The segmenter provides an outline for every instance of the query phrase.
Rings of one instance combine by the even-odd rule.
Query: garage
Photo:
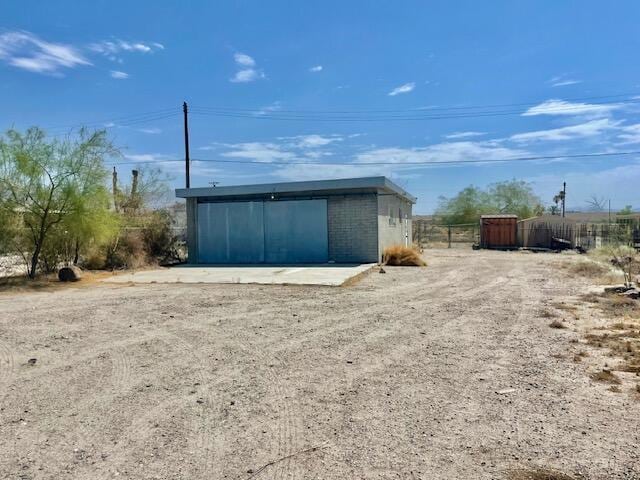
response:
[[[385,177],[364,177],[360,178],[244,185],[187,188],[175,190],[177,197],[186,199],[188,260],[190,264],[214,264],[275,265],[340,263],[345,264],[380,262],[385,247],[392,245],[408,245],[412,237],[411,212],[416,199]]]
[[[198,204],[198,263],[220,264],[293,263],[326,263],[328,259],[327,205],[326,199],[300,200],[233,202],[210,202]]]

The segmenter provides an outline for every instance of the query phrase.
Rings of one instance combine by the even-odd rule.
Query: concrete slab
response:
[[[119,274],[101,281],[109,283],[138,283],[142,284],[155,283],[200,283],[223,284],[283,284],[306,285],[340,286],[349,280],[370,270],[376,264],[363,264],[359,265],[266,266],[181,266]]]

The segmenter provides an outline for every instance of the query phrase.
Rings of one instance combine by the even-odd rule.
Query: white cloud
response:
[[[558,99],[550,99],[538,105],[531,107],[524,112],[521,116],[556,115],[569,115],[571,116],[586,115],[597,117],[605,116],[614,110],[622,108],[625,105],[620,103],[612,104],[592,104],[576,102],[569,102]]]
[[[556,87],[567,86],[582,83],[582,81],[580,80],[570,78],[565,75],[560,75],[552,78],[546,83],[550,84],[552,87]]]
[[[321,65],[317,65],[309,68],[309,72],[311,72],[315,73],[320,72],[323,70],[323,66]]]
[[[59,75],[62,69],[92,64],[74,46],[44,41],[32,33],[21,31],[15,31],[0,34],[0,59],[13,66],[36,73]]]
[[[283,161],[292,160],[296,157],[295,153],[285,150],[279,145],[275,143],[263,142],[248,142],[244,143],[226,145],[233,150],[221,154],[225,157],[247,159],[259,162],[269,163],[276,161]]]
[[[640,124],[635,124],[631,125],[625,126],[621,128],[621,132],[618,137],[622,142],[624,144],[629,144],[640,143]]]
[[[230,80],[231,82],[238,83],[246,83],[254,81],[259,79],[264,78],[264,74],[254,69],[244,69],[237,72]]]
[[[302,135],[290,137],[280,137],[281,140],[293,140],[291,147],[292,146],[305,149],[322,147],[330,144],[336,142],[343,140],[343,137],[339,135],[325,135],[311,134],[309,135]]]
[[[151,162],[165,160],[169,160],[167,159],[171,158],[164,154],[154,153],[146,153],[142,154],[126,154],[123,156],[127,159],[138,162]]]
[[[255,68],[256,64],[255,60],[249,55],[242,53],[234,53],[234,60],[239,69],[229,80],[234,83],[246,83],[265,78],[264,72]]]
[[[450,139],[459,139],[468,138],[486,135],[486,132],[469,131],[465,131],[463,132],[455,132],[451,134],[446,135],[445,138]]]
[[[516,134],[511,136],[510,140],[522,143],[540,141],[556,141],[569,140],[596,136],[611,130],[615,129],[619,126],[620,122],[614,121],[607,118],[604,119],[594,120],[580,124],[546,130],[534,131]]]
[[[234,59],[237,64],[241,66],[247,67],[251,67],[255,66],[255,60],[250,56],[246,54],[241,53],[238,53],[234,54]]]
[[[155,127],[152,127],[148,128],[143,128],[139,129],[140,132],[148,134],[158,134],[162,133],[162,130],[159,128]]]
[[[156,42],[142,43],[144,42],[132,42],[119,39],[116,39],[111,41],[104,41],[93,43],[88,46],[89,50],[102,55],[113,61],[121,61],[120,54],[124,52],[129,53],[142,53],[144,54],[153,53],[158,50],[164,50],[165,46],[160,43]]]
[[[111,72],[110,70],[110,76],[115,79],[125,79],[129,78],[129,74],[125,72],[112,70]]]
[[[369,176],[381,176],[394,177],[394,170],[393,166],[375,166],[351,164],[347,165],[313,164],[313,165],[291,164],[278,167],[272,174],[284,180],[293,181],[297,181],[323,179],[350,178]]]
[[[387,94],[390,96],[395,96],[399,94],[408,93],[414,90],[415,88],[415,84],[414,82],[410,82],[395,88]]]
[[[448,142],[430,145],[426,147],[400,148],[382,148],[370,150],[356,155],[356,163],[390,162],[391,163],[404,164],[420,162],[453,162],[473,160],[482,161],[500,160],[527,155],[527,151],[501,146],[493,142],[478,142],[465,141],[461,142]]]

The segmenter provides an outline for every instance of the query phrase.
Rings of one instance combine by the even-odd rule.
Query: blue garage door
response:
[[[327,202],[324,198],[316,200],[297,200],[264,202],[265,253],[265,262],[270,263],[326,263],[328,259]]]
[[[263,202],[251,202],[205,203],[198,204],[198,233],[197,237],[198,247],[198,263],[243,264],[264,263],[264,241]]]
[[[327,202],[323,199],[318,200],[298,200],[276,201],[204,203],[198,204],[198,263],[223,264],[255,264],[260,263],[281,264],[304,263],[326,263],[328,259]]]

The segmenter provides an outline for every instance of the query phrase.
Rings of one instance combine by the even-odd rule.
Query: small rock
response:
[[[35,365],[37,361],[37,359],[35,358],[30,358],[27,363],[30,365]]]
[[[384,270],[385,269],[381,267],[379,271],[380,274],[384,274],[387,272]]]
[[[504,389],[496,391],[497,394],[502,395],[512,393],[516,391],[514,388],[507,388],[509,389]]]

